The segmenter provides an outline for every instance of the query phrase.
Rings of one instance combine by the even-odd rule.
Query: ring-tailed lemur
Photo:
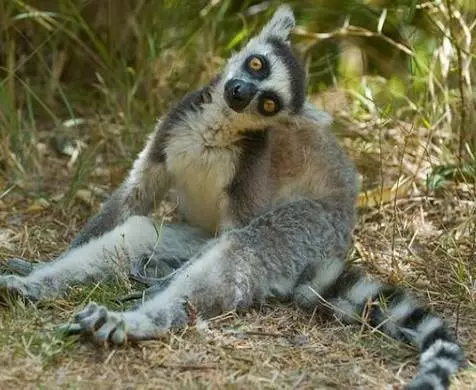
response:
[[[163,278],[151,297],[138,307],[127,312],[114,312],[94,303],[89,304],[75,316],[74,329],[89,335],[95,341],[116,343],[157,337],[172,328],[184,326],[189,320],[191,306],[202,316],[207,317],[229,310],[245,309],[269,297],[292,298],[302,307],[309,309],[331,307],[335,316],[353,322],[365,311],[367,321],[393,337],[414,343],[420,349],[420,368],[408,389],[446,389],[451,375],[464,363],[463,351],[441,319],[420,306],[404,291],[368,278],[343,265],[355,221],[355,201],[358,190],[356,170],[339,146],[330,131],[331,119],[305,100],[305,71],[289,47],[288,36],[295,23],[291,8],[282,5],[260,33],[228,61],[223,71],[207,86],[186,96],[159,122],[122,185],[114,192],[98,214],[90,220],[65,252],[55,261],[42,265],[26,276],[0,276],[0,290],[36,299],[55,296],[65,292],[69,285],[102,281],[118,272],[141,268],[146,275]],[[148,216],[170,188],[176,190],[181,214],[188,223],[167,225],[158,231]]]

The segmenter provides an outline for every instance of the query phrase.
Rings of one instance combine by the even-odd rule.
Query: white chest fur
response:
[[[197,225],[213,233],[219,228],[222,217],[224,202],[226,198],[226,188],[234,177],[239,151],[235,148],[210,147],[206,146],[201,135],[197,133],[189,133],[182,135],[176,135],[167,146],[167,168],[172,180],[172,186],[177,192],[180,211],[190,223]]]

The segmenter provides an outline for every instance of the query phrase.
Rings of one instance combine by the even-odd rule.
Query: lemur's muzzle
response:
[[[232,109],[237,112],[241,112],[251,101],[257,92],[257,88],[255,84],[249,83],[239,79],[231,79],[226,83],[224,88],[225,92],[225,99],[228,105]]]

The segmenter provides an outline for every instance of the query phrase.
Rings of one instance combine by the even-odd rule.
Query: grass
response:
[[[184,7],[181,1],[165,1],[160,9],[152,2],[123,1],[123,7],[108,7],[105,2],[62,0],[53,5],[13,0],[0,5],[1,40],[7,44],[0,50],[0,261],[16,256],[36,260],[51,259],[65,248],[90,215],[97,211],[106,194],[120,183],[155,120],[180,96],[208,79],[233,49],[238,48],[269,14],[270,10],[256,16],[246,14],[251,2],[197,2],[197,9]],[[348,260],[362,265],[377,278],[406,286],[449,322],[465,349],[471,366],[455,378],[453,389],[476,389],[476,301],[476,219],[474,157],[464,123],[471,128],[471,109],[460,63],[469,60],[461,35],[464,25],[457,19],[448,31],[455,53],[443,56],[441,27],[449,8],[425,9],[381,5],[377,13],[348,1],[344,11],[334,2],[293,1],[301,24],[308,29],[293,38],[309,64],[309,98],[335,115],[344,126],[336,128],[341,143],[355,161],[362,176],[363,191],[359,199],[360,218]],[[72,290],[68,298],[35,306],[18,302],[0,310],[0,387],[43,388],[349,388],[381,389],[387,384],[401,384],[413,376],[417,360],[413,349],[361,327],[322,321],[283,305],[268,303],[245,314],[229,313],[157,340],[123,348],[98,348],[58,334],[54,327],[68,320],[79,307],[92,300],[120,309],[115,297],[129,292],[134,285],[119,283]],[[340,31],[368,55],[364,62],[381,74],[389,71],[398,77],[376,77],[351,50],[337,51],[335,41],[322,39],[315,32],[330,32],[343,25],[337,16],[348,12],[354,29]],[[410,39],[410,72],[399,54],[399,37],[390,24],[400,25]],[[382,30],[395,44],[379,42],[377,26],[384,6],[388,7]],[[475,10],[460,1],[462,18],[471,28]],[[164,203],[156,215],[168,215],[175,205]],[[373,35],[367,39],[351,35],[366,27]],[[461,165],[461,138],[469,142]]]
[[[4,387],[41,388],[129,387],[150,388],[164,387],[171,388],[235,387],[242,388],[381,388],[388,383],[398,384],[412,377],[417,361],[414,349],[360,327],[316,320],[288,306],[267,304],[246,314],[229,313],[200,326],[172,334],[164,339],[123,348],[100,348],[62,337],[53,331],[56,326],[68,320],[75,310],[91,299],[118,308],[115,297],[127,293],[131,286],[113,284],[74,289],[67,299],[46,303],[38,307],[18,304],[0,311],[0,382]],[[362,264],[377,277],[404,285],[427,302],[455,328],[471,362],[476,360],[476,328],[474,240],[475,209],[473,188],[465,183],[447,182],[438,192],[427,194],[420,192],[426,182],[417,180],[403,193],[394,193],[385,204],[360,208],[360,219],[350,260]],[[49,156],[43,181],[51,186],[42,195],[52,204],[44,209],[32,207],[39,199],[16,189],[2,198],[0,232],[11,231],[0,247],[1,258],[19,256],[35,259],[51,257],[63,249],[88,216],[98,208],[102,196],[93,196],[90,204],[74,197],[70,206],[52,200],[61,187],[58,182],[67,182],[68,171],[55,169],[56,164],[65,166],[69,159]],[[343,133],[341,141],[365,174],[364,186],[385,194],[390,184],[414,165],[430,171],[432,156],[427,156],[428,148],[401,154],[392,152],[412,143],[412,136],[424,144],[423,129],[405,134],[406,124],[359,119],[359,127]],[[455,379],[454,389],[471,389],[476,378],[476,372],[472,366]],[[381,161],[386,176],[382,184],[379,170],[365,169],[373,161]],[[93,175],[80,188],[104,185],[101,178]],[[381,153],[392,158],[381,159]],[[347,121],[345,112],[340,116]]]

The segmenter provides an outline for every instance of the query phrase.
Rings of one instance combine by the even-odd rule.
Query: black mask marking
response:
[[[292,52],[288,45],[278,38],[276,37],[272,37],[267,40],[274,47],[274,52],[285,66],[288,72],[290,80],[291,96],[290,108],[292,112],[296,113],[300,111],[304,103],[305,97],[305,72],[304,68],[297,58]]]

